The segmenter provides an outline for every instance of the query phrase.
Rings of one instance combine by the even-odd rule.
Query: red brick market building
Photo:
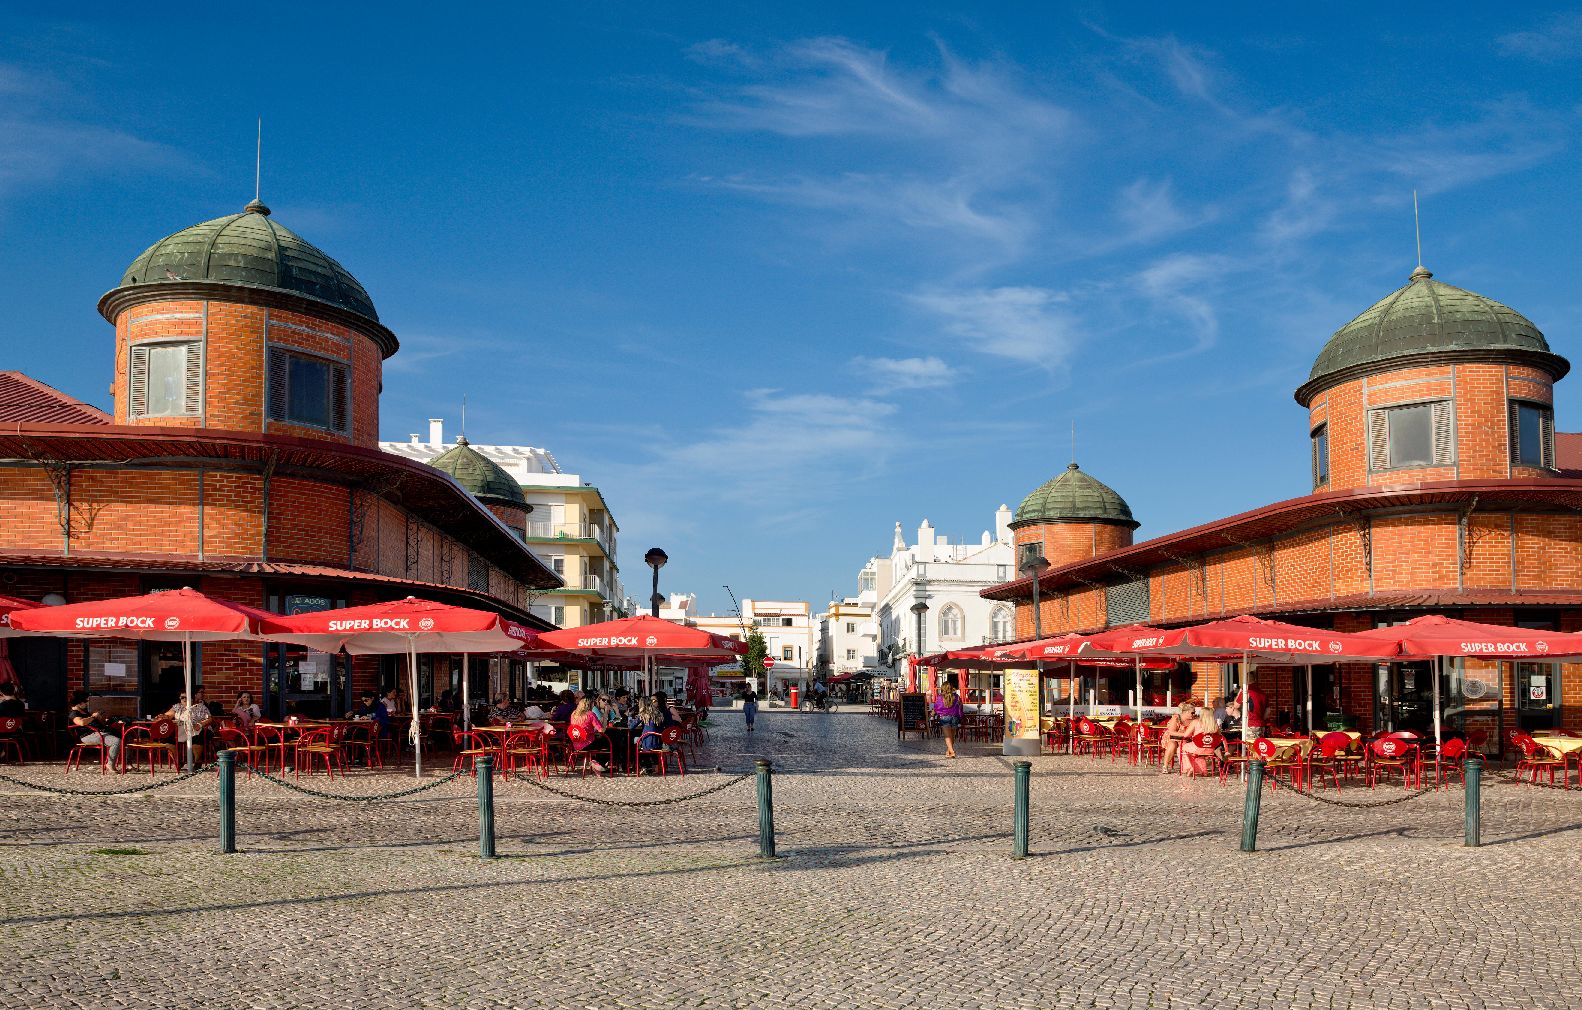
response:
[[[397,458],[377,449],[382,364],[399,346],[360,284],[340,264],[272,219],[257,200],[243,212],[195,225],[148,247],[98,306],[114,328],[113,413],[109,416],[17,372],[0,372],[0,593],[51,603],[87,601],[185,586],[278,612],[303,612],[414,595],[489,609],[542,628],[529,612],[531,594],[561,583],[523,544],[526,502],[468,482],[487,478],[470,459],[452,459],[444,470]],[[179,650],[156,643],[12,638],[9,652],[33,708],[62,711],[68,690],[86,686],[106,712],[141,713],[168,706],[181,682]],[[388,657],[337,658],[287,646],[227,642],[197,648],[198,680],[228,710],[237,691],[250,690],[269,713],[339,714],[353,704],[355,692],[394,682],[397,661]],[[424,698],[460,683],[462,657],[432,657],[420,667]],[[496,657],[473,661],[475,697],[520,671]]]
[[[1118,494],[1073,466],[1028,497],[1012,524],[1018,544],[1040,546],[1050,563],[1039,584],[1042,628],[1046,635],[1139,623],[1176,626],[1229,615],[1252,614],[1341,631],[1359,631],[1433,612],[1488,623],[1582,631],[1582,436],[1554,433],[1552,387],[1570,368],[1529,320],[1498,302],[1441,282],[1420,266],[1403,286],[1332,335],[1295,397],[1306,412],[1311,493],[1134,545],[1132,512]],[[1500,739],[1509,728],[1582,727],[1582,664],[1470,661],[1454,661],[1441,682],[1447,725]],[[1430,728],[1431,665],[1315,667],[1312,704],[1319,720],[1350,720],[1363,727]],[[1151,677],[1145,695],[1162,695],[1169,680],[1176,695],[1222,696],[1239,683],[1236,667],[1199,663]],[[1259,665],[1256,680],[1270,695],[1270,709],[1301,720],[1307,700],[1305,670]],[[984,590],[987,598],[1016,601],[1018,638],[1032,636],[1031,580],[1025,578]],[[1100,700],[1124,703],[1134,675],[1099,676]]]

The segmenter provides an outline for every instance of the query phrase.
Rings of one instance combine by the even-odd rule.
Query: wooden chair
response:
[[[315,762],[322,761],[327,775],[334,777],[336,767],[345,775],[344,750],[346,728],[344,724],[338,723],[330,726],[315,728],[304,733],[296,742],[294,750],[295,777],[300,778],[305,763],[310,776],[315,772]]]
[[[162,718],[150,724],[131,726],[123,737],[121,756],[123,769],[130,769],[138,756],[147,756],[149,769],[152,778],[157,767],[168,764],[173,772],[179,769],[179,761],[176,755],[177,726],[173,718]]]
[[[229,751],[236,755],[236,759],[245,764],[250,778],[255,766],[260,760],[267,760],[269,748],[254,743],[243,730],[233,725],[226,725],[215,731],[216,751]]]

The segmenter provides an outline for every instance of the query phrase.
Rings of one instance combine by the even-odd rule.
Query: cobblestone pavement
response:
[[[751,780],[685,803],[638,809],[587,805],[507,780],[497,785],[500,860],[477,860],[475,785],[464,778],[404,800],[359,805],[306,798],[259,779],[238,782],[239,855],[216,854],[215,779],[207,776],[141,796],[91,799],[40,795],[0,782],[0,1007],[709,1007],[1070,1007],[1477,1008],[1582,1006],[1582,794],[1493,783],[1485,792],[1483,849],[1463,849],[1460,789],[1372,810],[1331,808],[1285,791],[1265,796],[1259,853],[1237,852],[1242,791],[1063,757],[1037,758],[1032,783],[1034,858],[1010,860],[1011,764],[987,751],[946,762],[936,741],[896,743],[892,726],[858,713],[764,713],[750,738],[732,713],[720,713],[698,772],[681,779],[551,780],[564,790],[618,800],[686,796],[748,769],[757,754],[776,760],[775,807],[782,860],[755,860],[756,815]],[[133,782],[44,766],[19,772],[37,782],[97,789]],[[337,780],[335,790],[374,792],[408,787],[413,780],[387,773]],[[1346,790],[1346,798],[1379,799],[1400,791]]]

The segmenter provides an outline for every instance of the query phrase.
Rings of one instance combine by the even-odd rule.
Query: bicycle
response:
[[[801,699],[799,706],[801,712],[812,712],[817,711],[832,712],[836,710],[837,703],[832,696],[826,695],[822,697],[811,695]]]

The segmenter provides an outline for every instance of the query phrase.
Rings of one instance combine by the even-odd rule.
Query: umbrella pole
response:
[[[463,660],[462,695],[464,730],[470,732],[470,655],[463,654]]]
[[[1441,702],[1440,679],[1444,672],[1446,657],[1440,655],[1437,659],[1433,676],[1433,711],[1436,757],[1442,745],[1441,736]]]
[[[1252,679],[1252,668],[1247,653],[1243,652],[1240,716],[1241,728],[1242,752],[1244,756],[1248,753],[1248,745],[1250,737],[1250,690]],[[1243,778],[1247,775],[1248,764],[1244,762],[1241,766]]]
[[[186,770],[191,771],[194,765],[194,728],[192,716],[192,689],[191,644],[190,633],[183,633],[182,648],[185,688],[185,706],[187,725],[186,756]]]
[[[1136,712],[1138,725],[1141,726],[1143,719],[1143,684],[1140,663],[1140,657],[1134,657],[1134,665],[1136,688]]]
[[[1312,688],[1312,664],[1306,664],[1306,691],[1305,691],[1307,715],[1307,728],[1310,734],[1314,731],[1314,722]]]
[[[415,777],[421,778],[421,723],[418,708],[418,681],[416,659],[415,636],[408,636],[408,657],[411,706],[411,718],[409,736],[414,748],[415,766]]]
[[[1068,661],[1068,681],[1069,691],[1067,736],[1068,740],[1068,753],[1074,754],[1074,740],[1075,732],[1074,727],[1075,707],[1078,690],[1074,661]]]

